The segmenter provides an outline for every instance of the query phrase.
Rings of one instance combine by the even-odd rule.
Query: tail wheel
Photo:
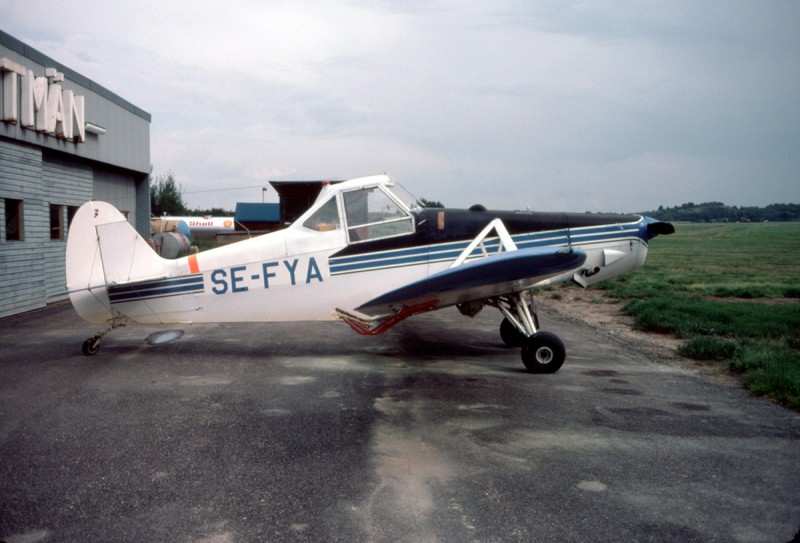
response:
[[[100,337],[91,337],[84,341],[82,345],[82,351],[84,355],[89,356],[93,356],[98,352],[100,344]]]
[[[554,373],[558,371],[565,361],[566,355],[566,350],[564,344],[558,336],[549,332],[538,332],[525,341],[521,353],[522,361],[529,372],[534,373]]]

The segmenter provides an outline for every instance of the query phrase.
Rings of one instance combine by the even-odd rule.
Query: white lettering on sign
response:
[[[57,137],[81,143],[85,141],[85,103],[84,96],[75,94],[72,90],[62,88],[60,83],[64,81],[64,75],[53,68],[47,68],[44,76],[36,77],[32,70],[27,70],[21,65],[3,57],[0,61],[0,70],[2,74],[3,102],[2,118],[4,122],[19,123],[24,128],[35,130]]]

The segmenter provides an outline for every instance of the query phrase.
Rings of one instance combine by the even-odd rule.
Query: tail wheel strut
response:
[[[92,337],[85,340],[82,345],[82,351],[85,356],[94,356],[99,351],[101,339],[115,329],[125,326],[126,322],[116,320],[111,323],[109,327]]]

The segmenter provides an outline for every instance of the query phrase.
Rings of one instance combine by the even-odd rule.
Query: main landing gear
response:
[[[498,308],[505,317],[500,326],[500,335],[506,346],[521,347],[521,356],[523,363],[530,373],[554,373],[560,369],[566,359],[566,349],[560,338],[554,334],[539,330],[538,318],[531,305],[523,300],[519,293],[503,296],[493,301],[492,305]]]

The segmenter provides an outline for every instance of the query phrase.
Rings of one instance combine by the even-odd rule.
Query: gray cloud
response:
[[[800,201],[800,64],[800,36],[794,28],[800,9],[796,2],[639,3],[492,2],[485,5],[466,2],[273,2],[193,3],[147,1],[125,6],[94,0],[59,2],[57,7],[70,15],[68,25],[54,15],[52,2],[1,0],[3,29],[152,113],[152,154],[155,174],[172,171],[187,191],[190,205],[202,207],[261,199],[261,189],[223,193],[198,192],[225,186],[256,186],[271,178],[337,178],[388,172],[418,195],[461,207],[477,202],[496,207],[581,210],[635,211],[692,201],[719,200],[736,206]]]

